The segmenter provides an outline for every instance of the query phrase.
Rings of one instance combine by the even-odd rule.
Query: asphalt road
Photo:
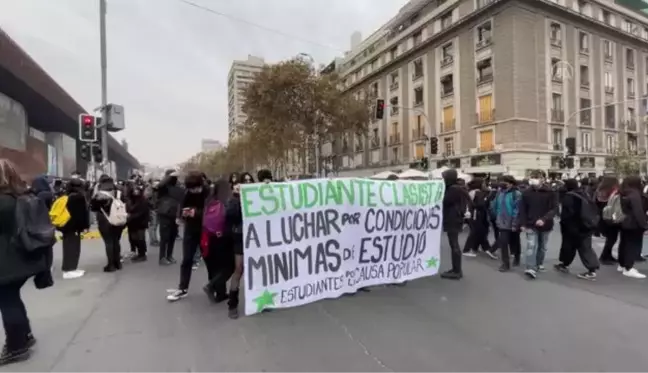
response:
[[[411,282],[405,287],[379,287],[356,296],[324,301],[297,308],[262,314],[233,321],[227,318],[225,305],[210,305],[199,288],[206,276],[203,268],[195,271],[190,296],[172,305],[165,300],[166,290],[178,284],[179,266],[159,268],[155,261],[128,265],[118,274],[101,273],[104,262],[101,241],[84,241],[81,266],[89,272],[85,277],[75,280],[57,280],[55,287],[44,291],[35,290],[29,282],[23,292],[38,344],[31,360],[1,368],[5,371],[644,371],[648,365],[645,337],[648,326],[648,281],[626,279],[611,268],[603,268],[597,281],[591,282],[550,271],[531,283],[518,271],[503,274],[496,271],[497,262],[484,258],[465,259],[465,278],[458,282],[429,278]],[[554,233],[547,264],[556,262],[559,236]],[[449,266],[446,240],[441,269]],[[577,258],[573,272],[582,269]]]

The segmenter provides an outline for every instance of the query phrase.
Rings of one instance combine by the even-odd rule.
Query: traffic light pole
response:
[[[106,35],[106,0],[99,0],[100,4],[100,37],[101,81],[101,112],[102,124],[100,130],[102,135],[100,147],[101,146],[103,157],[103,163],[102,168],[104,173],[108,172],[105,166],[108,162],[108,132],[107,109],[108,102],[107,95],[107,58]]]

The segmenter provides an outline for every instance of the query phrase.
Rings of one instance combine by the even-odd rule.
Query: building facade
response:
[[[201,142],[201,152],[206,153],[214,152],[222,150],[224,147],[223,143],[217,140],[209,139],[203,139]]]
[[[237,126],[245,121],[246,117],[242,110],[243,100],[243,93],[246,87],[254,80],[254,76],[262,69],[265,64],[264,59],[262,58],[249,55],[247,60],[236,60],[233,62],[228,75],[228,131],[230,139],[236,136],[236,132]]]
[[[369,175],[385,170],[406,169],[411,162],[429,156],[430,167],[451,166],[472,174],[507,173],[521,177],[534,168],[563,173],[559,165],[567,136],[576,138],[575,172],[603,174],[611,154],[621,147],[641,152],[646,150],[645,105],[642,96],[648,94],[648,17],[641,12],[604,0],[412,0],[389,22],[347,54],[336,70],[343,75],[345,88],[350,94],[369,95],[384,99],[386,104],[384,119],[373,121],[366,136],[350,134],[322,147],[325,159],[336,159],[339,175]],[[430,140],[437,138],[438,152],[430,155]]]

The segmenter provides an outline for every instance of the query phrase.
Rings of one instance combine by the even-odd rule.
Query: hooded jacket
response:
[[[454,231],[460,231],[464,222],[464,216],[469,206],[469,196],[467,190],[458,184],[458,175],[456,169],[449,169],[443,172],[443,177],[446,187],[443,202],[443,227],[445,232]]]
[[[539,231],[552,231],[554,224],[554,219],[557,213],[558,205],[558,199],[556,194],[546,183],[538,186],[530,186],[522,192],[519,205],[518,218],[520,227],[532,229]],[[542,227],[537,227],[535,223],[539,220],[544,221]]]
[[[68,196],[67,209],[70,214],[70,219],[66,225],[60,230],[63,232],[75,232],[79,233],[89,228],[89,212],[83,183],[80,180],[74,179],[69,182],[67,194]]]
[[[51,209],[52,205],[54,201],[54,194],[45,176],[37,176],[32,182],[31,186],[31,190],[38,198],[44,202],[48,210]]]

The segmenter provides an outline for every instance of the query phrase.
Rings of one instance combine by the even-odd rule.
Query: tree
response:
[[[255,153],[276,167],[285,166],[288,151],[297,149],[302,155],[321,145],[321,139],[335,137],[347,132],[366,134],[371,112],[369,100],[364,96],[360,98],[342,91],[340,78],[336,74],[318,75],[314,67],[302,59],[295,58],[279,63],[265,66],[252,83],[245,89],[243,111],[247,117],[244,127],[245,133],[249,135],[249,142],[258,146],[254,148]]]
[[[636,151],[623,148],[622,149],[618,149],[610,156],[606,160],[606,168],[613,169],[616,175],[621,178],[633,175],[639,175],[645,165],[645,154],[640,154]]]

